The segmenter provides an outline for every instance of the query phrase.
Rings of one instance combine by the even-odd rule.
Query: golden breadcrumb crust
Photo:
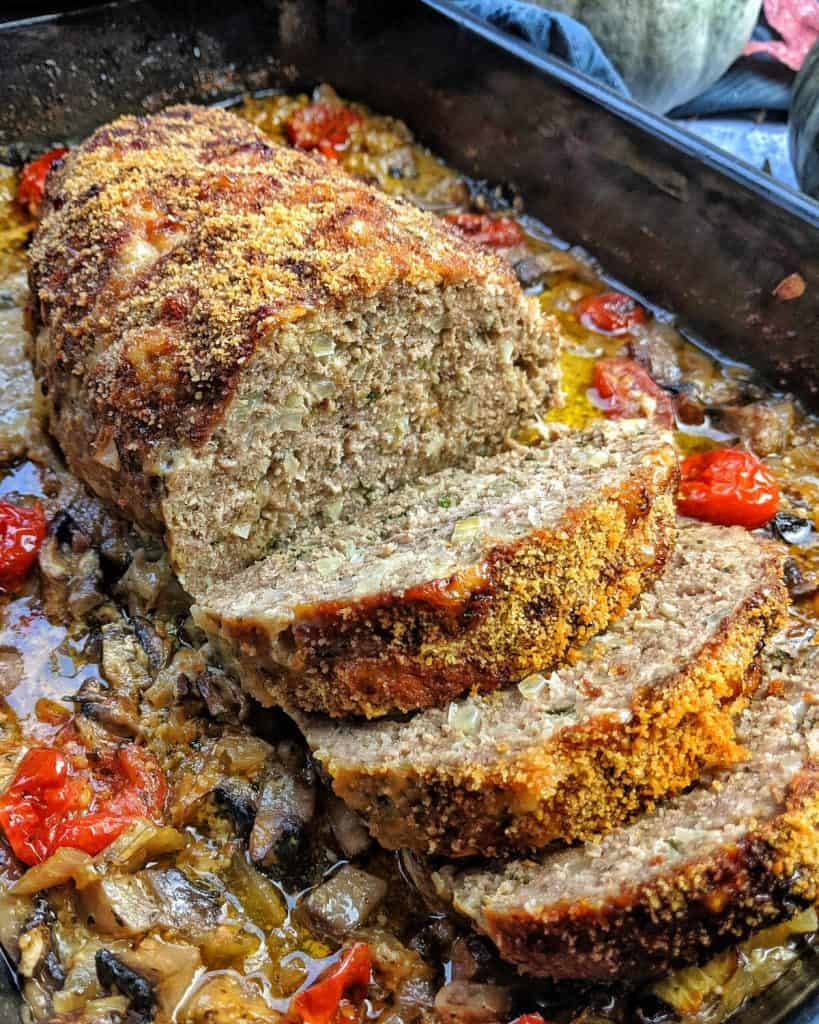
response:
[[[276,144],[250,124],[225,110],[179,105],[147,118],[124,117],[96,131],[50,175],[40,223],[30,251],[33,332],[46,328],[49,336],[36,349],[35,367],[46,391],[53,429],[76,473],[146,526],[161,527],[162,475],[178,446],[203,447],[237,390],[237,380],[259,346],[274,345],[277,331],[323,309],[341,310],[350,300],[371,297],[393,287],[426,289],[463,282],[479,282],[495,293],[511,295],[521,316],[534,317],[510,268],[495,255],[469,243],[439,219],[352,178],[329,161]]]
[[[197,622],[210,633],[222,655],[233,663],[247,689],[262,703],[337,716],[362,715],[373,718],[392,712],[442,706],[465,691],[487,692],[515,683],[533,671],[550,671],[624,612],[632,600],[663,571],[676,536],[675,496],[680,472],[672,447],[659,447],[639,470],[620,487],[603,490],[594,501],[568,511],[554,529],[536,529],[512,543],[500,544],[488,552],[480,565],[469,565],[449,580],[434,580],[399,594],[373,594],[363,599],[298,607],[296,622],[289,628],[298,639],[299,659],[290,671],[277,664],[266,654],[274,640],[263,617],[223,615],[205,605],[197,611]]]
[[[735,741],[734,719],[760,679],[755,667],[765,642],[781,626],[789,598],[781,576],[781,551],[771,544],[757,586],[686,665],[659,684],[634,692],[627,722],[606,714],[556,731],[540,745],[534,743],[523,752],[494,758],[487,764],[466,761],[417,766],[410,760],[386,766],[334,760],[331,748],[317,752],[337,794],[365,818],[372,833],[383,846],[457,857],[476,855],[494,856],[540,848],[555,840],[588,840],[606,833],[653,805],[657,799],[680,791],[696,780],[705,768],[729,765],[742,758],[742,750]]]
[[[761,928],[779,922],[819,899],[819,763],[809,759],[790,784],[782,811],[768,821],[753,823],[740,842],[725,845],[702,860],[694,861],[599,904],[577,902],[551,906],[547,912],[494,912],[489,907],[478,925],[495,943],[502,957],[533,974],[555,977],[615,980],[638,979],[661,975],[670,968],[704,960]]]

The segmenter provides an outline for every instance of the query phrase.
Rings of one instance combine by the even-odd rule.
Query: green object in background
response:
[[[569,14],[589,29],[622,76],[636,100],[657,113],[663,113],[693,98],[714,83],[736,59],[749,39],[759,16],[762,0],[533,0],[538,6]]]
[[[795,79],[789,116],[789,139],[791,158],[798,181],[803,191],[815,198],[819,198],[819,41],[811,49]]]

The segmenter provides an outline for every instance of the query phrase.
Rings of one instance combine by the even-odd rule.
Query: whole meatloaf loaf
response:
[[[438,889],[496,943],[503,957],[530,972],[546,976],[603,979],[640,978],[665,972],[669,967],[705,959],[757,929],[786,918],[819,897],[819,653],[815,648],[793,665],[766,658],[765,682],[759,696],[738,720],[737,739],[748,749],[747,759],[660,806],[653,813],[608,835],[602,842],[492,868],[457,873],[447,867],[436,878]]]
[[[299,533],[280,551],[213,588],[193,611],[195,621],[212,635],[215,645],[259,701],[338,715],[356,713],[374,717],[390,711],[439,706],[467,690],[486,691],[514,683],[536,669],[551,668],[625,610],[633,598],[660,573],[674,544],[678,464],[669,435],[632,420],[570,435],[546,448],[533,448],[479,459],[470,471],[445,469],[376,501],[352,523]]]
[[[174,567],[192,594],[251,562],[306,520],[348,518],[376,493],[499,446],[516,419],[548,406],[556,396],[558,336],[554,320],[542,318],[536,300],[524,296],[511,270],[496,256],[469,242],[432,215],[378,192],[327,161],[274,143],[249,123],[224,110],[179,106],[146,118],[126,117],[98,130],[51,175],[30,261],[36,372],[46,393],[51,428],[76,475],[142,525],[165,532]]]
[[[753,671],[765,640],[780,626],[787,603],[780,547],[737,528],[714,527],[681,519],[675,551],[662,578],[617,623],[588,643],[575,665],[546,674],[534,673],[514,687],[424,711],[407,719],[372,722],[334,721],[318,716],[296,715],[311,748],[337,794],[362,816],[381,845],[452,856],[491,855],[540,847],[551,841],[587,839],[612,829],[658,798],[684,789],[709,765],[726,765],[741,755],[734,739],[733,720],[759,676]]]

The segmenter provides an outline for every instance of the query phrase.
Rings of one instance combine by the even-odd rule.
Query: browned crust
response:
[[[770,544],[757,587],[688,664],[662,684],[634,693],[631,718],[626,724],[607,716],[560,730],[541,747],[485,766],[467,763],[419,768],[410,763],[380,768],[334,759],[332,750],[317,751],[336,793],[365,818],[372,833],[383,846],[457,857],[477,855],[496,856],[543,847],[553,840],[573,841],[594,838],[626,822],[660,798],[680,791],[696,780],[705,768],[729,765],[743,756],[735,741],[734,718],[759,681],[755,666],[765,642],[782,624],[789,598],[781,576],[781,551]]]
[[[533,531],[514,543],[494,547],[479,565],[470,565],[449,579],[432,581],[399,594],[379,593],[362,600],[300,607],[288,634],[295,654],[290,671],[275,663],[269,653],[273,638],[263,620],[249,616],[230,618],[204,607],[197,612],[197,621],[213,635],[224,656],[233,659],[244,683],[259,701],[339,716],[359,713],[373,718],[395,710],[406,711],[442,705],[467,690],[488,692],[518,681],[534,670],[549,671],[626,610],[632,600],[662,572],[675,540],[675,495],[680,471],[671,447],[662,447],[622,487],[602,492],[594,501],[568,511],[554,529]]]
[[[161,466],[167,444],[202,446],[222,418],[247,360],[281,328],[322,308],[340,308],[353,297],[371,296],[398,282],[407,287],[475,281],[521,296],[514,274],[496,256],[471,245],[437,219],[356,180],[329,161],[280,146],[231,112],[181,105],[147,118],[125,117],[94,132],[49,178],[42,219],[30,252],[33,328],[50,332],[37,354],[35,369],[46,390],[53,429],[75,471],[149,527],[160,525]],[[151,264],[130,274],[118,264],[123,248],[136,239],[154,245],[163,254]],[[121,464],[111,471],[92,458],[114,442]]]
[[[773,818],[750,829],[743,840],[641,886],[637,886],[598,906],[582,902],[553,906],[543,914],[485,912],[478,926],[497,944],[501,956],[534,974],[557,978],[636,979],[662,974],[672,967],[704,960],[763,927],[784,920],[819,898],[819,764],[811,760],[791,782],[782,811]]]

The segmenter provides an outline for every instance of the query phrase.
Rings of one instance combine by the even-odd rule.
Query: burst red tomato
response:
[[[608,357],[598,360],[594,367],[593,384],[602,400],[605,413],[609,418],[648,418],[665,427],[671,427],[674,423],[673,403],[670,397],[638,363],[625,357]]]
[[[68,152],[68,148],[60,147],[50,151],[24,166],[16,196],[18,203],[33,216],[36,216],[43,198],[46,178],[49,170],[54,163],[59,160]]]
[[[362,117],[350,108],[339,103],[323,101],[313,103],[294,112],[287,121],[286,130],[291,144],[302,150],[317,150],[330,159],[338,159],[349,138],[349,130],[352,125],[361,123]]]
[[[58,749],[33,747],[24,757],[9,787],[0,799],[0,825],[16,856],[30,866],[41,862],[61,847],[73,847],[94,856],[111,843],[138,817],[156,818],[161,814],[166,794],[164,774],[152,755],[132,743],[121,747],[92,771],[75,766],[78,759]]]
[[[361,1000],[366,993],[371,973],[371,960],[369,948],[365,943],[357,942],[344,952],[336,965],[313,985],[295,995],[290,1005],[290,1014],[305,1024],[332,1024],[342,1001]]]
[[[445,221],[453,226],[462,234],[483,245],[491,247],[510,247],[520,243],[524,240],[524,232],[517,222],[510,218],[505,217],[493,218],[486,214],[470,213],[452,213],[445,216]]]
[[[0,591],[9,591],[19,586],[33,565],[46,534],[47,522],[42,508],[38,503],[31,507],[20,506],[5,502],[0,502]]]
[[[647,316],[643,307],[630,296],[617,292],[608,292],[601,294],[588,296],[580,300],[575,307],[577,315],[583,325],[591,330],[612,335],[628,334],[635,326],[647,322]]]
[[[770,520],[776,512],[779,501],[779,489],[775,478],[759,459],[749,452],[736,449],[718,449],[688,457],[681,463],[681,482],[678,497],[678,509],[682,514],[708,522],[723,525],[736,525],[754,529],[762,526]]]
[[[519,1016],[509,1023],[511,1024],[547,1024],[540,1013],[528,1013]]]

